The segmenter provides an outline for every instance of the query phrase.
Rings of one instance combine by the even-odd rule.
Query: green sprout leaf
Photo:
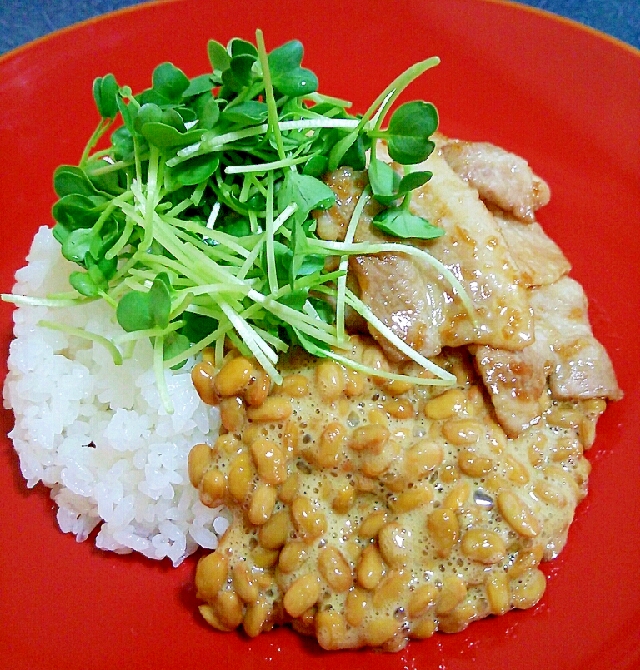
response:
[[[155,278],[149,291],[145,292],[133,290],[123,296],[118,303],[116,314],[118,322],[123,329],[128,332],[139,330],[148,330],[156,327],[167,328],[171,306],[171,300],[167,283],[166,274],[160,274]]]
[[[147,294],[139,291],[131,291],[123,296],[118,303],[117,312],[117,318],[118,322],[123,329],[128,332],[151,329],[155,324],[152,316],[149,311],[149,303]]]
[[[189,85],[187,87],[182,93],[182,97],[187,98],[206,93],[211,93],[215,85],[215,84],[212,74],[204,74],[195,77],[189,81]]]
[[[167,114],[164,111],[158,104],[149,102],[141,105],[137,112],[134,123],[134,127],[137,132],[141,132],[143,126],[147,123],[166,123],[167,125],[171,125],[171,120],[175,120],[175,115]],[[178,117],[177,121],[179,124],[182,120]]]
[[[62,252],[64,257],[69,260],[78,264],[83,264],[86,254],[89,253],[92,241],[95,235],[92,229],[84,228],[80,228],[70,232],[67,236],[62,246]]]
[[[197,97],[193,103],[193,109],[197,116],[198,120],[197,127],[204,129],[212,129],[218,121],[220,114],[220,109],[217,100],[213,96],[207,95],[203,95],[198,97]]]
[[[399,188],[401,181],[400,175],[388,164],[372,156],[368,170],[368,174],[370,183],[374,197],[383,205],[389,205],[399,197]]]
[[[214,71],[223,72],[229,68],[231,60],[231,58],[227,50],[223,45],[212,39],[208,43],[208,58]]]
[[[388,129],[385,135],[388,141],[389,154],[392,159],[404,165],[409,165],[422,162],[431,154],[436,145],[429,139],[438,127],[438,116],[436,108],[430,103],[419,101],[413,101],[401,105],[390,118]]]
[[[167,273],[160,273],[154,280],[150,289],[147,294],[149,306],[149,312],[154,324],[162,328],[166,328],[169,322],[169,316],[171,308],[170,285]]]
[[[293,40],[273,50],[268,56],[268,61],[274,88],[287,96],[298,97],[307,95],[316,91],[318,87],[318,81],[316,75],[311,71],[300,66],[303,55],[303,46],[298,40]]]
[[[154,69],[152,77],[153,89],[157,94],[170,101],[179,101],[189,86],[189,80],[185,74],[171,63],[166,62],[159,65]]]
[[[144,123],[141,129],[141,134],[146,138],[149,143],[161,148],[179,147],[198,141],[201,137],[202,133],[200,130],[181,132],[174,127],[163,123],[154,122]]]
[[[164,339],[163,354],[163,359],[168,360],[177,356],[185,352],[189,349],[191,343],[187,336],[180,333],[171,333]],[[178,369],[183,366],[186,361],[171,367],[171,369]]]
[[[229,106],[221,113],[222,120],[227,122],[245,125],[250,125],[262,123],[266,121],[268,115],[268,111],[266,103],[257,101],[246,101],[233,106]]]
[[[87,272],[74,271],[70,274],[69,281],[71,286],[81,295],[89,297],[98,297],[100,294],[100,286],[96,284]]]
[[[310,158],[305,164],[303,168],[303,174],[318,178],[322,177],[327,170],[328,160],[326,156],[316,155]]]
[[[386,210],[375,216],[373,220],[373,226],[391,236],[406,239],[413,238],[427,240],[439,237],[444,234],[444,230],[431,224],[423,218],[412,214],[404,208],[396,208]]]
[[[297,278],[322,272],[324,265],[324,258],[322,255],[314,254],[310,249],[307,238],[313,234],[309,231],[310,225],[305,226],[297,220],[293,229],[292,242],[288,260],[289,280],[292,285]]]
[[[325,184],[315,177],[290,171],[285,177],[280,197],[282,210],[289,202],[297,205],[296,217],[297,221],[303,221],[313,209],[327,209],[335,203],[335,193]]]
[[[114,75],[110,73],[103,77],[96,78],[93,83],[93,95],[98,111],[103,118],[108,119],[112,119],[118,114],[118,109],[117,96],[119,88]]]
[[[204,155],[193,158],[186,162],[181,164],[174,169],[172,174],[179,184],[183,186],[197,185],[204,182],[212,176],[218,167],[219,163],[219,156],[216,154],[204,154]]]
[[[422,186],[430,180],[433,175],[433,173],[429,171],[416,171],[414,172],[410,172],[402,178],[398,186],[398,194],[403,195]]]
[[[62,165],[54,171],[53,181],[54,189],[59,198],[73,194],[88,196],[96,195],[98,191],[82,169],[74,166]]]
[[[90,227],[94,225],[103,210],[107,199],[97,196],[88,196],[75,193],[71,193],[60,198],[54,205],[52,209],[53,217],[61,224],[67,227],[71,230],[82,227]]]
[[[233,58],[244,55],[247,55],[252,57],[255,62],[258,52],[256,46],[250,42],[240,38],[234,37],[229,42],[228,47],[228,51]]]
[[[137,114],[137,111],[140,105],[137,101],[131,100],[128,104],[121,96],[117,96],[117,106],[126,128],[133,137],[135,130],[134,125]]]
[[[225,88],[229,90],[233,93],[238,93],[249,86],[253,78],[253,68],[256,58],[250,54],[242,53],[233,57],[228,68],[222,74],[222,82]]]

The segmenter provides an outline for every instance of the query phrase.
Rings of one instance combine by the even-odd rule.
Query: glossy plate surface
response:
[[[255,27],[263,28],[269,49],[296,36],[306,45],[305,65],[318,73],[322,92],[351,99],[362,112],[392,78],[416,60],[439,54],[443,63],[412,87],[410,97],[432,100],[440,110],[442,131],[456,137],[489,140],[524,156],[552,187],[552,201],[539,218],[573,263],[572,275],[586,287],[594,329],[613,359],[626,398],[606,411],[590,456],[593,467],[589,497],[579,508],[566,551],[545,569],[549,579],[546,595],[537,608],[475,623],[462,633],[413,643],[397,655],[350,652],[328,654],[286,629],[250,640],[238,634],[218,634],[198,620],[192,583],[194,560],[176,569],[140,558],[108,555],[57,530],[53,505],[42,488],[27,492],[6,434],[13,424],[10,412],[0,411],[2,438],[0,445],[0,667],[15,669],[204,668],[332,667],[338,670],[374,664],[377,669],[568,669],[640,668],[640,598],[638,557],[640,553],[640,403],[638,218],[640,210],[640,52],[577,25],[520,6],[480,0],[345,3],[334,0],[319,3],[252,1],[246,10],[240,3],[181,0],[142,6],[80,25],[0,58],[0,229],[3,235],[0,291],[10,291],[14,271],[22,264],[37,225],[50,222],[52,172],[59,163],[76,162],[97,120],[91,96],[92,79],[110,71],[136,91],[148,86],[154,65],[169,59],[193,76],[207,70],[206,42],[211,36],[224,43],[234,35],[253,40]],[[3,303],[0,307],[0,377],[5,378],[12,309]]]

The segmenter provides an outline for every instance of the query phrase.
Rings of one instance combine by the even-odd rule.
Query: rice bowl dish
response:
[[[194,314],[220,320],[220,308],[236,331],[230,345],[225,343],[225,331],[221,326],[222,335],[202,342],[214,342],[207,355],[218,370],[236,349],[245,355],[248,349],[258,360],[251,365],[260,370],[259,374],[270,376],[277,387],[280,371],[270,357],[272,344],[276,350],[285,351],[287,346],[280,338],[289,325],[295,334],[293,345],[301,345],[314,355],[324,355],[349,366],[350,363],[330,349],[319,346],[317,336],[324,327],[329,344],[345,344],[327,334],[333,323],[328,319],[318,331],[312,320],[322,321],[319,304],[308,299],[299,315],[291,321],[281,316],[295,310],[285,300],[282,305],[274,305],[289,290],[278,273],[286,269],[274,255],[274,233],[290,218],[292,220],[303,198],[277,211],[273,218],[274,190],[273,183],[262,189],[267,196],[267,223],[265,232],[255,219],[251,219],[251,232],[258,242],[248,241],[248,234],[233,248],[234,252],[239,248],[241,259],[224,260],[243,280],[247,272],[243,268],[253,268],[265,234],[268,236],[265,250],[266,275],[256,278],[253,274],[246,297],[256,301],[252,307],[232,305],[231,293],[241,291],[236,283],[215,285],[211,293],[213,300],[208,304],[199,299],[206,294],[205,287],[196,285],[195,288],[174,272],[182,251],[176,241],[190,236],[197,237],[199,253],[216,246],[221,239],[214,238],[218,231],[214,230],[221,205],[214,204],[203,228],[204,221],[188,220],[174,241],[165,246],[165,256],[161,253],[157,256],[172,271],[169,274],[160,272],[155,277],[150,272],[158,272],[157,268],[138,269],[127,278],[131,295],[116,288],[108,304],[91,300],[107,287],[115,265],[95,285],[87,285],[87,277],[94,282],[91,274],[95,260],[89,263],[81,255],[76,262],[89,271],[82,280],[67,261],[60,258],[57,245],[62,243],[63,253],[74,254],[66,242],[79,229],[71,227],[61,233],[59,224],[69,223],[68,215],[56,216],[58,223],[52,236],[48,229],[41,229],[34,240],[27,267],[19,272],[14,290],[18,296],[28,296],[18,301],[22,303],[15,313],[15,342],[10,347],[9,369],[11,370],[5,384],[5,406],[14,410],[16,425],[11,435],[20,460],[22,472],[30,487],[40,482],[49,487],[58,507],[58,524],[64,532],[73,533],[82,542],[94,533],[97,547],[121,553],[134,551],[155,559],[169,558],[176,566],[199,547],[216,550],[218,542],[227,530],[229,519],[219,504],[224,501],[197,491],[198,481],[187,473],[188,455],[194,445],[215,445],[221,422],[226,431],[231,430],[216,408],[217,402],[201,402],[200,389],[194,389],[193,365],[205,345],[192,340],[178,350],[170,348],[176,343],[172,334],[181,330],[182,322],[176,323],[172,331],[171,320],[191,309]],[[485,378],[486,391],[489,391],[495,412],[505,431],[516,433],[535,425],[548,408],[548,399],[556,390],[546,386],[553,365],[572,367],[574,354],[584,346],[577,341],[565,343],[568,346],[560,351],[555,340],[554,310],[562,306],[562,294],[569,287],[576,304],[569,317],[576,327],[586,337],[587,347],[592,347],[577,364],[586,368],[592,367],[593,358],[605,360],[603,384],[595,378],[584,397],[618,399],[621,396],[605,351],[593,339],[586,315],[586,302],[578,285],[568,280],[558,289],[557,304],[535,306],[543,328],[534,336],[539,339],[539,348],[528,350],[527,356],[534,356],[536,376],[530,390],[526,373],[522,378],[525,395],[531,392],[530,402],[525,408],[508,404],[521,396],[501,376],[503,368],[512,371],[518,377],[524,369],[522,361],[512,352],[530,345],[533,337],[531,318],[535,310],[528,306],[524,287],[536,289],[536,281],[519,279],[510,274],[511,269],[509,260],[501,266],[507,269],[507,293],[517,294],[515,312],[507,314],[507,321],[495,329],[501,333],[497,341],[492,339],[492,327],[474,321],[474,307],[460,282],[467,282],[462,270],[458,279],[435,258],[432,265],[441,271],[433,285],[441,281],[448,282],[453,290],[446,288],[441,292],[444,303],[454,304],[452,322],[460,323],[469,317],[468,323],[458,334],[444,319],[442,342],[445,346],[456,346],[458,343],[470,343],[469,353],[477,358],[476,363]],[[428,340],[429,312],[422,305],[414,313],[420,315],[415,324],[403,325],[395,333],[396,312],[384,313],[396,293],[391,281],[388,290],[391,299],[377,292],[375,273],[378,272],[376,257],[372,256],[361,268],[357,281],[360,283],[360,295],[368,304],[338,282],[336,286],[304,283],[307,292],[310,286],[319,287],[328,295],[336,298],[338,319],[344,319],[345,303],[369,323],[363,327],[384,347],[388,356],[408,355],[416,363],[427,360],[423,356],[435,355],[442,343],[436,343],[434,350]],[[193,153],[189,153],[194,146],[197,158],[207,160],[197,163],[196,172],[203,167],[219,175],[217,161],[211,161],[207,153],[212,145],[207,143],[216,142],[204,130],[200,141],[166,161],[153,150],[149,153],[150,184],[141,189],[134,179],[130,197],[114,196],[125,215],[142,228],[151,220],[166,224],[174,211],[182,211],[191,206],[187,200],[179,203],[172,199],[171,187],[167,191],[170,201],[157,208],[158,199],[166,196],[159,184],[167,185],[175,175],[163,175],[163,165],[180,168],[180,163],[189,161]],[[372,178],[374,194],[380,197],[383,209],[394,210],[391,227],[381,229],[391,237],[408,235],[397,234],[397,220],[414,231],[416,225],[429,229],[425,240],[443,235],[442,226],[433,226],[424,217],[407,216],[409,211],[407,191],[394,190],[379,192],[381,185]],[[386,237],[381,245],[379,237],[372,240],[373,246],[363,252],[362,247],[355,248],[363,240],[356,238],[353,250],[350,248],[353,230],[352,224],[364,210],[361,208],[346,226],[342,237],[328,237],[324,241],[306,240],[307,247],[298,257],[306,260],[305,254],[321,250],[325,261],[339,249],[355,257],[358,254],[412,251],[401,243],[393,251],[383,245],[390,241]],[[571,434],[569,440],[576,449],[556,450],[543,458],[559,462],[566,456],[571,467],[575,458],[582,458],[582,449],[590,448],[595,433],[595,418],[604,409],[604,401],[595,404],[594,416],[586,416],[586,429],[581,419],[577,424],[571,420],[565,427]],[[284,331],[273,331],[264,325],[269,321],[259,322],[254,331],[246,333],[245,312],[255,314],[255,307],[270,303],[271,314],[281,318]],[[157,254],[158,247],[146,246],[145,237],[133,238],[134,253],[121,260],[121,269],[134,265],[129,260]],[[160,143],[175,140],[175,130],[158,129],[158,117],[147,115],[149,141],[159,138]],[[60,307],[60,298],[49,300],[51,294],[63,295],[70,277],[72,286],[90,300],[73,299],[80,307]],[[502,561],[500,569],[508,571],[517,563],[517,555],[507,555],[507,546],[500,550],[498,558],[488,561],[478,555],[468,556],[473,561],[494,563]],[[315,209],[326,210],[331,203],[318,178],[315,187],[321,195],[303,212],[303,218]],[[190,200],[196,205],[207,186],[208,173],[197,185],[190,173],[181,186],[197,186]],[[215,608],[222,594],[234,596],[233,583],[225,585],[221,592],[210,587],[207,607]],[[95,176],[127,164],[126,161],[99,159]],[[62,201],[69,193],[69,184],[79,176],[76,168],[62,167],[66,180],[71,180],[58,191]],[[150,307],[152,294],[170,300],[163,317]],[[456,376],[437,366],[428,369],[435,372],[437,383],[450,385]],[[433,176],[428,171],[414,172],[411,181],[413,190],[422,186]],[[346,254],[336,267],[325,264],[323,271],[336,273],[331,276],[337,279],[342,274],[346,278]],[[367,636],[350,641],[346,646],[360,646],[363,643],[379,646],[387,641]],[[316,602],[299,612],[306,616],[306,630],[313,630]],[[297,245],[292,253],[294,275],[291,280],[291,288],[296,280],[309,274],[296,275],[301,266],[296,261]],[[458,456],[455,448],[450,449],[449,458],[465,458],[474,452],[475,447],[464,448]],[[229,175],[255,171],[247,166],[226,165]],[[121,236],[114,246],[126,250],[127,228],[116,233]],[[106,77],[98,80],[99,97],[112,85]],[[470,232],[464,240],[474,251],[469,255],[476,257],[477,243]],[[532,208],[525,208],[524,220],[517,225],[534,222]],[[285,181],[279,193],[294,193],[297,186]],[[120,308],[128,296],[136,298],[127,302],[137,308],[126,313]],[[218,625],[217,613],[209,616],[214,627],[226,630],[234,625]],[[306,237],[311,229],[290,229],[289,236],[302,234]],[[501,244],[501,235],[496,232],[487,249]],[[514,344],[511,328],[515,324],[522,342]],[[246,179],[241,191],[245,195],[253,187],[250,179]],[[458,175],[455,181],[470,182],[474,188],[473,177]],[[395,207],[393,199],[404,198],[407,208]],[[295,122],[283,121],[283,130],[295,130]],[[110,211],[108,206],[96,223],[98,229]],[[188,85],[189,90],[204,93],[202,80],[195,87]],[[496,224],[490,224],[494,213],[483,214],[492,232]],[[537,525],[523,534],[529,537],[538,536]],[[424,112],[429,117],[432,113],[422,107],[412,107],[412,113]],[[433,498],[425,494],[419,504],[432,504]],[[396,651],[403,646],[400,642],[388,645],[385,648]],[[354,127],[355,119],[344,119],[344,128]],[[443,587],[439,582],[430,585],[436,595]],[[568,262],[550,282],[568,271]],[[456,227],[452,248],[461,241]],[[182,131],[186,137],[194,128],[185,124]],[[145,332],[152,331],[153,345],[144,337]],[[477,349],[474,345],[493,346],[495,350]],[[411,350],[416,342],[418,348],[425,346],[421,354]],[[241,436],[246,445],[251,448],[252,438]],[[481,292],[487,295],[494,289],[488,284]],[[418,383],[425,383],[417,373],[411,373]],[[474,294],[478,288],[472,281],[469,293]],[[141,331],[142,335],[128,338],[132,331]],[[554,556],[553,543],[547,545],[551,557]],[[166,363],[160,376],[158,361]],[[116,316],[111,308],[120,300]],[[496,494],[505,483],[496,482]],[[562,393],[562,380],[554,379]],[[142,305],[142,322],[136,309]],[[572,394],[560,397],[582,400]],[[460,630],[462,626],[450,626],[449,631]],[[256,634],[262,631],[261,625],[252,629]],[[415,165],[419,159],[412,157],[408,162]],[[513,222],[505,219],[503,223],[508,228]],[[241,393],[236,400],[242,406],[243,398]],[[196,263],[196,273],[205,267]],[[479,506],[487,502],[481,494]],[[375,139],[370,155],[375,156]],[[114,349],[123,361],[116,361]],[[286,159],[301,163],[303,158]],[[267,162],[269,168],[280,161]],[[401,275],[391,275],[402,283]],[[98,99],[99,105],[112,104]],[[265,297],[267,286],[272,295]],[[376,536],[367,539],[376,544]],[[546,204],[548,190],[541,204]],[[518,534],[517,524],[510,524]],[[118,94],[127,97],[123,88]],[[504,613],[504,607],[493,613]],[[80,186],[85,189],[89,179]],[[102,117],[111,113],[101,111]],[[219,300],[214,297],[219,294],[223,297]],[[140,179],[139,165],[136,176]],[[495,212],[498,221],[501,213]],[[423,411],[419,402],[416,408]],[[230,56],[234,48],[228,48]],[[271,234],[271,250],[268,235]],[[442,504],[436,499],[435,506]],[[571,431],[578,431],[577,437]]]

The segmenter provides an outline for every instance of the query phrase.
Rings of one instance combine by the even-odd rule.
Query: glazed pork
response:
[[[427,251],[455,274],[471,299],[475,314],[470,315],[447,280],[425,260],[401,253],[385,253],[351,258],[349,278],[356,280],[361,299],[394,334],[425,356],[435,356],[445,347],[469,346],[502,428],[513,437],[537,421],[553,399],[617,398],[621,396],[611,362],[602,345],[594,337],[588,320],[587,301],[580,285],[567,276],[571,264],[535,219],[534,212],[549,200],[549,188],[521,158],[489,143],[470,143],[439,138],[437,149],[420,168],[433,171],[432,179],[412,194],[412,211],[445,230],[445,236],[429,241],[411,240],[412,244]],[[342,240],[357,200],[367,183],[366,173],[344,168],[326,177],[337,196],[337,204],[318,216],[318,235],[327,240]],[[374,202],[367,206],[356,231],[355,241],[391,241],[371,224],[380,207]],[[391,360],[401,360],[405,357],[373,329],[371,333]]]
[[[535,175],[525,159],[488,142],[471,142],[454,140],[445,142],[442,147],[444,158],[454,171],[472,187],[477,190],[481,199],[525,221],[533,221],[535,211],[549,202],[550,190],[545,181]]]
[[[518,281],[518,271],[494,218],[479,198],[475,190],[455,174],[438,150],[420,167],[435,173],[427,185],[415,191],[412,200],[412,210],[445,230],[445,236],[426,242],[411,240],[413,246],[423,248],[449,268],[463,285],[474,307],[475,322],[447,280],[426,261],[398,253],[355,257],[350,267],[358,282],[361,298],[384,324],[398,336],[426,356],[436,355],[445,346],[458,346],[474,343],[519,350],[531,343],[533,338],[532,315],[525,286]],[[337,194],[338,203],[318,217],[318,234],[325,239],[342,239],[358,193],[366,182],[366,175],[344,169],[329,177],[328,182]],[[370,208],[361,219],[355,237],[356,241],[390,241],[371,226],[372,212]],[[375,332],[371,332],[392,359],[401,355]]]

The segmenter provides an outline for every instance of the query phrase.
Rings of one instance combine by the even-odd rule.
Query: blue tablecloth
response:
[[[143,0],[84,0],[80,2],[73,0],[0,0],[0,54],[43,35],[90,17],[132,5],[138,4]],[[628,43],[640,49],[640,0],[529,0],[522,3],[537,7],[576,20]]]

